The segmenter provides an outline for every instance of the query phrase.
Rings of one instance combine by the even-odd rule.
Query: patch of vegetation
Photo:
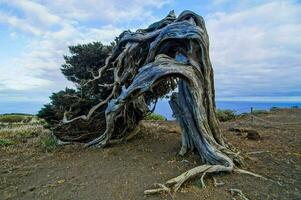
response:
[[[91,107],[99,103],[99,99],[105,99],[111,93],[111,89],[104,89],[103,87],[99,87],[99,84],[110,83],[114,80],[111,72],[104,73],[101,79],[98,80],[85,86],[83,91],[80,86],[86,80],[93,79],[93,74],[96,74],[100,67],[104,65],[106,59],[110,54],[114,45],[104,45],[100,42],[93,42],[93,43],[74,45],[76,46],[69,46],[70,54],[64,56],[65,63],[61,66],[61,71],[65,77],[76,85],[78,85],[78,87],[74,89],[67,88],[58,92],[52,94],[50,97],[51,102],[47,104],[38,112],[37,116],[44,119],[47,123],[47,127],[50,127],[58,123],[63,117],[66,110],[72,105],[73,108],[68,117],[77,116],[85,114],[89,111]],[[104,108],[96,110],[95,115],[104,115]],[[80,127],[83,131],[87,131],[87,127],[76,126],[74,131],[79,131]],[[98,121],[93,124],[98,124],[104,119],[97,117]],[[94,132],[97,126],[93,129],[93,125],[88,125]],[[80,125],[75,123],[73,126]]]
[[[236,119],[235,111],[233,110],[225,109],[227,110],[217,109],[216,113],[217,115],[217,119],[218,117],[219,121],[223,122]]]
[[[31,125],[27,124],[25,125],[21,125],[17,126],[13,125],[14,126],[8,126],[4,128],[0,129],[0,134],[2,137],[13,138],[17,138],[15,139],[22,138],[28,138],[39,135],[43,130],[43,129],[42,125],[35,125],[37,124]]]
[[[253,110],[252,114],[254,115],[267,114],[270,112],[266,110]]]
[[[271,110],[269,111],[277,111],[281,109],[277,107],[273,107],[269,109]]]
[[[156,113],[152,113],[152,114],[146,116],[145,120],[149,120],[162,121],[166,120],[166,118],[165,117],[161,115]]]
[[[51,152],[55,150],[58,146],[58,145],[55,139],[52,135],[48,134],[47,134],[43,136],[42,136],[40,140],[41,144],[41,147],[43,151],[47,152]]]
[[[42,125],[36,124],[24,124],[14,123],[12,124],[8,124],[6,125],[2,128],[0,128],[0,147],[13,145],[26,142],[26,143],[39,136],[46,131],[43,127]]]
[[[1,139],[0,137],[0,147],[4,147],[9,146],[14,144],[14,142],[8,139]]]
[[[33,117],[32,115],[20,114],[2,114],[4,115],[0,115],[0,122],[3,123],[21,123],[19,122],[27,123],[31,121]]]
[[[18,144],[25,143],[27,147],[29,144],[32,148],[36,147],[43,150],[45,152],[50,152],[57,148],[57,144],[55,138],[53,138],[49,130],[44,128],[47,123],[46,121],[35,116],[21,115],[15,115],[8,114],[10,115],[0,115],[5,122],[0,122],[0,148],[9,146],[16,145],[16,151],[19,147]],[[22,117],[27,117],[31,120],[27,120],[26,123],[24,121]],[[22,119],[23,120],[15,120],[18,118]]]

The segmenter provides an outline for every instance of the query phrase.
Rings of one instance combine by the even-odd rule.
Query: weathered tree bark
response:
[[[184,155],[188,149],[197,151],[204,165],[191,170],[174,179],[168,181],[158,189],[146,191],[147,194],[173,189],[176,190],[190,177],[203,172],[202,179],[206,173],[225,171],[233,171],[235,163],[241,162],[239,156],[227,142],[221,133],[215,111],[215,96],[213,72],[209,56],[209,40],[203,18],[190,11],[185,11],[176,18],[173,12],[162,20],[153,24],[146,29],[138,30],[134,33],[128,31],[121,34],[111,56],[107,58],[106,65],[100,68],[93,80],[86,80],[84,86],[100,78],[108,70],[114,70],[114,81],[100,87],[112,87],[111,94],[104,100],[93,107],[87,115],[79,116],[68,120],[66,114],[61,126],[69,127],[80,120],[89,122],[95,110],[104,108],[105,127],[100,127],[99,136],[90,140],[86,145],[102,147],[108,144],[112,139],[126,137],[128,133],[135,129],[138,123],[148,111],[148,103],[172,91],[177,87],[178,91],[172,94],[170,102],[174,115],[181,125],[182,131],[182,146],[180,154]],[[57,136],[64,140],[75,141],[60,132]]]

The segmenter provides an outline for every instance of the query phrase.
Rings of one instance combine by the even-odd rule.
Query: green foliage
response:
[[[64,58],[65,62],[60,69],[67,79],[73,82],[78,87],[75,89],[71,89],[67,88],[64,90],[52,94],[50,97],[51,102],[47,104],[39,111],[37,116],[44,119],[49,126],[56,124],[62,119],[65,111],[69,111],[72,106],[72,110],[68,114],[68,118],[88,113],[91,107],[99,102],[99,99],[105,99],[111,92],[111,88],[106,88],[99,87],[99,84],[109,83],[113,82],[113,72],[111,71],[104,75],[101,80],[94,81],[82,87],[86,80],[93,79],[93,73],[96,77],[99,69],[105,64],[106,59],[112,51],[112,45],[107,46],[99,42],[93,42],[93,43],[78,45],[69,47],[70,55],[65,55]]]
[[[51,127],[50,126],[45,119],[41,118],[40,121],[40,125],[41,125],[45,128],[47,129]]]
[[[252,114],[255,115],[265,114],[270,113],[266,110],[253,110]]]
[[[280,108],[273,106],[275,107],[270,108],[270,111],[276,111],[280,109]]]
[[[167,119],[163,116],[159,114],[153,113],[151,114],[146,116],[145,120],[149,120],[162,121],[166,120]]]
[[[44,119],[47,123],[47,121],[50,122],[57,119],[56,114],[52,105],[48,104],[47,104],[40,110],[39,110],[37,115],[38,117]]]
[[[63,118],[63,115],[65,110],[69,110],[69,106],[75,103],[77,99],[71,97],[77,95],[77,92],[73,89],[65,88],[65,90],[62,90],[56,93],[54,93],[50,96],[51,104],[47,104],[39,111],[37,115],[38,117],[43,119],[50,124],[52,124],[56,123]]]
[[[223,122],[235,119],[236,118],[235,111],[226,109],[226,110],[217,109],[216,113],[217,115],[217,119],[218,117],[219,121]]]
[[[23,115],[17,114],[3,114],[5,115],[0,115],[0,122],[5,123],[18,123],[22,122],[24,123],[28,123],[33,117],[32,115],[28,115],[22,114]]]
[[[70,46],[69,49],[71,56],[64,55],[65,62],[62,66],[61,70],[68,80],[72,81],[72,82],[80,84],[82,80],[85,80],[93,78],[91,72],[96,72],[100,67],[104,65],[106,58],[112,50],[112,46],[108,46],[104,45],[100,42],[94,42],[92,43],[73,46]]]
[[[1,139],[0,137],[0,147],[4,147],[9,146],[14,144],[14,142],[9,139]]]
[[[43,136],[42,136],[40,140],[41,144],[41,147],[43,151],[47,152],[51,152],[55,150],[58,146],[58,145],[55,139],[52,135],[48,134],[47,134]]]

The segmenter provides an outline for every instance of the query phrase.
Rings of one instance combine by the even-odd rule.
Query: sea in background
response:
[[[266,102],[260,101],[262,102],[250,101],[218,101],[218,99],[216,103],[218,109],[226,109],[235,110],[237,114],[246,112],[250,112],[251,106],[255,110],[268,110],[273,107],[288,108],[293,106],[297,106],[301,108],[301,101],[297,102],[291,102],[293,101],[285,102]],[[17,103],[15,102],[7,103],[9,102],[3,103],[2,104],[0,100],[0,114],[9,113],[20,113],[37,114],[37,113],[43,105],[43,103],[33,102],[21,102]],[[163,99],[158,101],[157,106],[156,104],[155,112],[162,115],[168,119],[173,119],[172,115],[172,111],[170,107],[167,99]]]
[[[252,111],[251,110],[251,106],[255,110],[268,110],[273,107],[285,108],[289,108],[293,106],[297,106],[301,109],[301,102],[261,102],[233,101],[216,101],[217,108],[220,109],[228,109],[236,111],[236,114],[239,114]],[[155,110],[155,112],[164,116],[168,119],[173,119],[172,115],[172,111],[169,105],[167,100],[162,100],[157,103]]]

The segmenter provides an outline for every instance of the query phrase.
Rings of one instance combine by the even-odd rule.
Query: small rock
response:
[[[251,140],[260,140],[261,138],[260,133],[259,135],[258,131],[254,130],[247,130],[246,133],[247,131],[247,136],[246,137]]]
[[[37,188],[34,186],[31,187],[27,190],[32,191],[33,191]]]
[[[240,133],[244,131],[240,128],[231,127],[227,130],[233,132],[240,132]]]
[[[60,184],[64,183],[66,181],[63,179],[59,180],[58,179],[57,183]]]
[[[232,127],[233,128],[229,128],[228,131],[235,132],[236,132],[237,135],[242,135],[242,133],[247,132],[247,129],[244,128]]]
[[[236,136],[242,136],[243,135],[242,132],[238,132],[237,131]]]

